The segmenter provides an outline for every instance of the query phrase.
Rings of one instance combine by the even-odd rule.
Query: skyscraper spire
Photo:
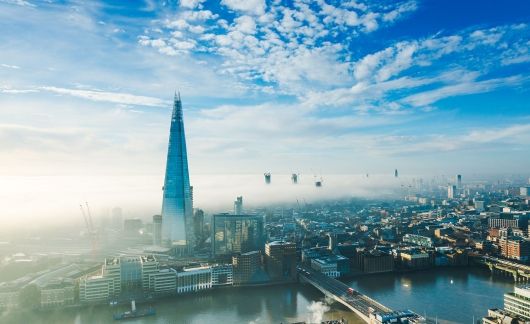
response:
[[[163,229],[162,228],[164,242],[174,245],[185,247],[189,250],[193,248],[194,241],[192,227],[192,208],[191,190],[189,176],[182,107],[179,93],[175,92],[170,130],[166,170],[163,193],[162,215]]]

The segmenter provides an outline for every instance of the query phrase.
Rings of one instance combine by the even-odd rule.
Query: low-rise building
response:
[[[0,290],[0,309],[16,308],[19,304],[19,293],[18,291],[6,290]]]
[[[177,272],[177,293],[181,294],[182,293],[195,292],[212,288],[212,271],[211,267],[207,266],[199,266],[201,267],[185,268],[181,271]]]
[[[158,296],[165,295],[171,295],[177,293],[177,274],[176,270],[172,269],[164,269],[157,272],[149,274],[149,282],[148,286],[151,293]]]
[[[399,259],[401,268],[406,269],[424,269],[432,267],[434,264],[434,259],[432,254],[428,252],[414,249],[410,249],[412,250],[399,251],[398,254]]]
[[[504,294],[504,309],[508,312],[518,316],[526,320],[530,320],[530,285],[523,285],[514,287],[514,291]]]
[[[75,287],[73,282],[69,281],[59,282],[51,283],[45,286],[40,288],[41,294],[41,307],[47,308],[48,307],[55,307],[69,305],[74,303],[75,297]]]
[[[503,324],[507,323],[514,324],[523,324],[528,323],[524,319],[520,317],[503,310],[499,309],[488,309],[488,315],[482,319],[482,324]]]
[[[424,247],[428,247],[429,248],[433,247],[433,241],[430,237],[412,234],[405,234],[403,237],[403,242],[412,244]]]
[[[313,269],[333,278],[349,274],[350,271],[349,266],[350,263],[348,258],[338,255],[331,255],[328,256],[311,260],[311,266]]]
[[[499,240],[499,244],[502,256],[510,259],[514,259],[520,261],[525,262],[529,261],[530,257],[530,241],[524,238],[520,237],[510,236],[512,237],[501,237]]]
[[[113,278],[106,277],[100,276],[94,276],[90,277],[85,277],[80,280],[79,285],[79,296],[80,302],[85,303],[99,303],[109,301],[114,295],[115,290]]]
[[[212,286],[219,286],[232,285],[233,283],[233,266],[230,264],[222,264],[220,265],[213,265],[212,268]]]

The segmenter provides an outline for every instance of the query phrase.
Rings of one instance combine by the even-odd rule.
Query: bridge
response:
[[[367,323],[401,323],[400,319],[407,319],[409,323],[426,323],[425,319],[421,316],[411,311],[393,311],[389,308],[361,293],[353,289],[340,281],[312,269],[313,268],[301,265],[298,268],[298,274],[301,282],[305,282],[310,284],[319,290],[325,295],[342,304],[355,313],[356,315]]]
[[[487,256],[482,256],[477,259],[478,263],[488,266],[492,273],[503,274],[507,275],[512,276],[515,282],[530,282],[530,266],[526,265],[503,259]]]

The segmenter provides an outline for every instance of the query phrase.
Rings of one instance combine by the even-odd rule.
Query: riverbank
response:
[[[419,272],[374,274],[355,278],[348,281],[349,286],[393,309],[409,308],[430,318],[437,318],[439,323],[470,323],[474,317],[478,319],[486,314],[488,308],[503,306],[503,293],[513,290],[513,282],[507,278],[491,276],[488,269],[477,267],[467,268],[440,268]],[[134,323],[252,323],[256,324],[305,321],[309,323],[308,316],[320,312],[323,319],[337,319],[343,317],[351,324],[362,323],[354,314],[339,304],[326,301],[324,296],[314,287],[295,283],[271,286],[251,287],[227,287],[230,289],[215,289],[196,294],[181,295],[157,300],[155,306],[157,315],[151,318],[138,319]],[[34,312],[29,311],[16,314],[11,312],[0,314],[0,323],[40,323],[44,324],[67,323],[77,324],[100,323],[112,323],[112,313],[128,309],[130,305],[122,305],[115,307],[101,305],[72,309],[65,309]],[[319,305],[318,300],[325,303]]]

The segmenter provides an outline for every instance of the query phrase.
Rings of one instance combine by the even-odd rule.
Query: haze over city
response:
[[[162,184],[172,92],[179,90],[183,97],[188,141],[191,177],[207,184],[207,175],[277,173],[301,172],[311,176],[333,174],[391,174],[396,167],[404,174],[430,176],[462,172],[478,174],[524,173],[530,159],[530,126],[528,114],[528,8],[519,1],[502,3],[449,1],[442,4],[417,1],[348,2],[335,6],[321,2],[310,6],[298,1],[292,6],[262,1],[139,1],[124,3],[117,1],[1,1],[0,102],[0,151],[2,184],[25,183],[35,187],[61,182],[72,191],[91,198],[97,187],[111,187],[115,183],[131,183],[136,176],[149,176],[150,187],[139,196],[129,192],[130,202],[145,201],[144,209],[156,206]],[[14,211],[10,218],[29,217],[16,209],[24,200],[14,185],[0,189],[4,207]],[[58,195],[56,190],[44,190],[35,203],[43,206],[45,201],[75,200],[78,196]],[[107,197],[125,202],[114,193],[127,191],[124,184]],[[208,207],[209,199],[202,189],[196,197]],[[40,215],[52,216],[43,209]]]

